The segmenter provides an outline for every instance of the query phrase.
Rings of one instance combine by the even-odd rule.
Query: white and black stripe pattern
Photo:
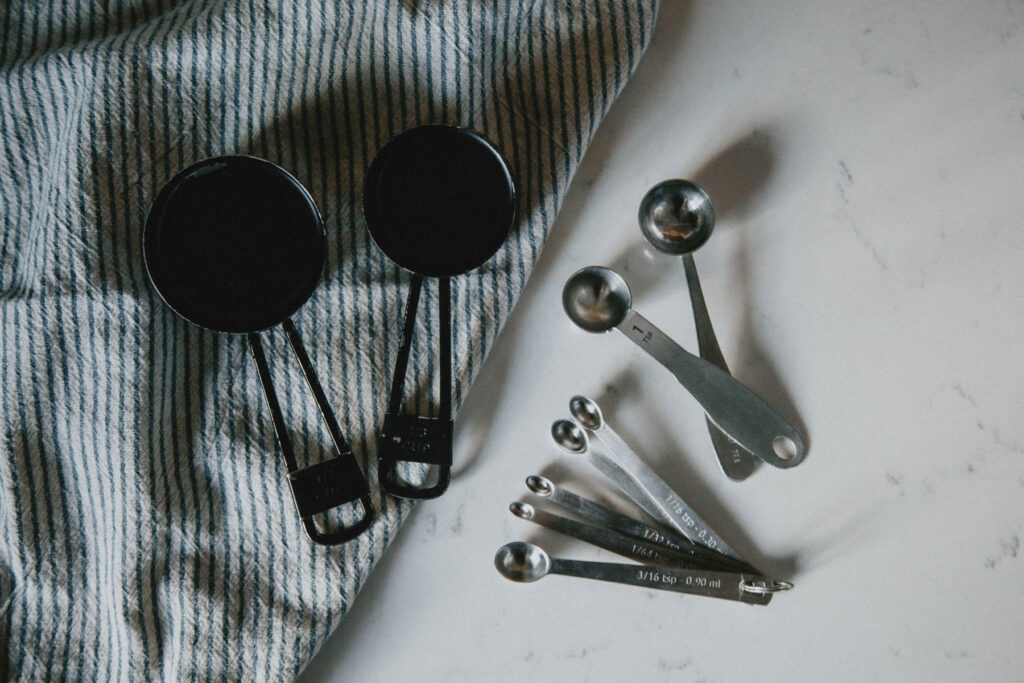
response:
[[[0,4],[0,579],[1,673],[18,680],[289,679],[299,672],[340,620],[411,506],[408,502],[378,498],[373,436],[382,421],[408,279],[369,242],[358,206],[364,170],[380,146],[403,130],[425,123],[452,123],[479,130],[506,155],[520,190],[520,223],[494,260],[452,282],[457,405],[525,283],[585,147],[643,53],[655,18],[656,0],[536,0],[530,3],[414,0],[271,2],[266,0],[75,2],[10,1]],[[294,319],[327,393],[367,475],[382,514],[373,529],[339,549],[318,548],[306,540],[295,512],[257,377],[241,338],[215,334],[187,324],[164,307],[147,283],[141,256],[143,220],[156,191],[180,169],[204,157],[247,153],[279,163],[307,186],[324,215],[329,240],[326,279]],[[319,461],[328,439],[279,331],[265,336],[278,389],[301,462]],[[436,287],[427,285],[411,360],[409,398],[425,411],[436,399]]]

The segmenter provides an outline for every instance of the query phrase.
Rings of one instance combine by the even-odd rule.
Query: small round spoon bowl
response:
[[[644,197],[639,208],[638,218],[643,236],[654,248],[662,252],[679,255],[690,253],[702,246],[711,236],[715,223],[715,213],[710,198],[700,187],[686,180],[667,180],[653,187]]]
[[[495,567],[504,577],[510,580],[520,582],[532,582],[540,579],[548,574],[551,564],[550,558],[542,548],[528,543],[520,542],[512,542],[501,547],[496,553],[494,560]]]
[[[535,512],[535,508],[531,505],[527,503],[517,501],[510,504],[509,507],[510,512],[521,519],[528,520],[533,519]]]
[[[554,422],[551,428],[551,433],[554,440],[561,449],[569,453],[578,455],[585,453],[588,449],[588,439],[584,431],[580,426],[569,420],[559,420]]]
[[[591,266],[578,271],[570,277],[563,288],[562,299],[563,306],[569,318],[579,327],[589,332],[604,332],[612,329],[625,318],[631,307],[631,294],[628,286],[621,276],[610,269],[597,266]]]
[[[531,492],[539,496],[548,497],[552,495],[555,489],[555,484],[547,478],[540,475],[531,475],[526,478],[526,484]]]
[[[601,409],[594,401],[587,397],[579,395],[575,395],[570,400],[570,412],[574,419],[581,424],[584,428],[594,431],[601,429],[604,425],[603,415]]]

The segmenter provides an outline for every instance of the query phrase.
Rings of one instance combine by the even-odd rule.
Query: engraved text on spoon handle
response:
[[[701,405],[710,419],[724,432],[757,457],[775,466],[785,468],[797,465],[806,453],[802,436],[752,391],[726,372],[686,351],[635,311],[630,310],[616,327],[623,333],[667,368]],[[774,444],[778,438],[788,439],[792,445],[793,454],[784,458],[775,453]]]
[[[743,583],[761,578],[755,575],[747,575],[736,573],[640,566],[615,563],[593,562],[552,558],[549,573],[625,584],[655,589],[740,601],[752,604],[767,604],[772,595],[751,593],[743,590]]]

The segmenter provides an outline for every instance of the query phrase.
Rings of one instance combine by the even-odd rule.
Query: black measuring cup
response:
[[[243,156],[222,156],[201,161],[183,170],[161,189],[149,213],[144,232],[144,259],[149,278],[160,297],[175,312],[192,323],[217,332],[246,335],[286,464],[293,497],[308,537],[318,544],[332,545],[349,541],[371,525],[374,515],[368,484],[347,444],[290,317],[306,302],[322,278],[327,253],[323,221],[309,193],[292,175],[269,161]],[[274,388],[259,333],[281,324],[336,448],[336,457],[299,469]],[[358,500],[362,514],[356,523],[321,532],[313,516]]]
[[[381,149],[368,170],[363,192],[363,211],[372,240],[393,262],[412,273],[403,330],[379,447],[379,482],[386,491],[404,498],[433,498],[441,495],[449,485],[452,460],[452,404],[450,278],[480,266],[492,256],[504,242],[516,218],[516,196],[514,183],[506,163],[496,149],[478,134],[455,126],[431,125],[414,128],[395,137]],[[401,414],[404,386],[418,303],[424,277],[438,279],[440,331],[440,404],[437,418]],[[400,461],[437,466],[437,482],[422,488],[401,480],[395,468]]]

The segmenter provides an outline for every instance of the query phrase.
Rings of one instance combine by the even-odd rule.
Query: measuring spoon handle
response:
[[[688,548],[692,545],[688,540],[680,536],[675,536],[640,522],[572,492],[560,486],[556,486],[548,496],[552,502],[596,524],[600,524],[624,534],[659,546],[668,550],[680,551],[684,546]]]
[[[727,372],[729,370],[712,325],[694,260],[691,254],[684,254],[682,258],[691,304],[693,310],[699,349],[700,357]]]
[[[528,515],[515,513],[515,503],[510,507],[515,515],[556,532],[638,561],[646,563],[654,563],[679,567],[698,568],[701,566],[689,558],[671,556],[652,544],[623,536],[615,532],[550,513],[532,506]]]
[[[692,254],[686,253],[682,257],[696,329],[700,357],[729,373],[729,369],[715,334],[707,308],[695,263]],[[748,478],[753,471],[755,463],[753,455],[733,440],[708,418],[705,419],[715,452],[724,473],[731,479],[738,481]]]
[[[767,605],[771,598],[771,593],[756,593],[744,590],[744,586],[771,580],[763,576],[728,572],[641,566],[615,563],[595,562],[552,558],[549,573],[619,583],[642,587],[744,602],[748,604]]]
[[[686,351],[638,313],[630,309],[617,328],[635,343],[666,367],[703,407],[708,417],[724,432],[755,456],[777,467],[788,468],[800,464],[806,452],[804,441],[799,432],[789,424],[752,391],[725,371]],[[776,453],[776,446],[782,454]]]
[[[734,559],[741,560],[739,556],[671,487],[644,462],[605,421],[600,428],[591,432],[595,437],[606,445],[619,466],[647,493],[662,512],[664,517],[671,527],[694,542],[705,546]]]
[[[758,573],[756,569],[740,561],[731,559],[704,546],[697,546],[685,538],[650,526],[605,507],[559,486],[555,486],[547,497],[554,503],[594,524],[599,525],[618,533],[656,547],[665,555],[690,563],[678,565],[754,573]]]
[[[667,524],[666,515],[655,503],[649,494],[642,488],[611,458],[601,451],[594,448],[595,444],[591,443],[584,456],[588,463],[600,472],[607,478],[635,504],[654,519]]]

